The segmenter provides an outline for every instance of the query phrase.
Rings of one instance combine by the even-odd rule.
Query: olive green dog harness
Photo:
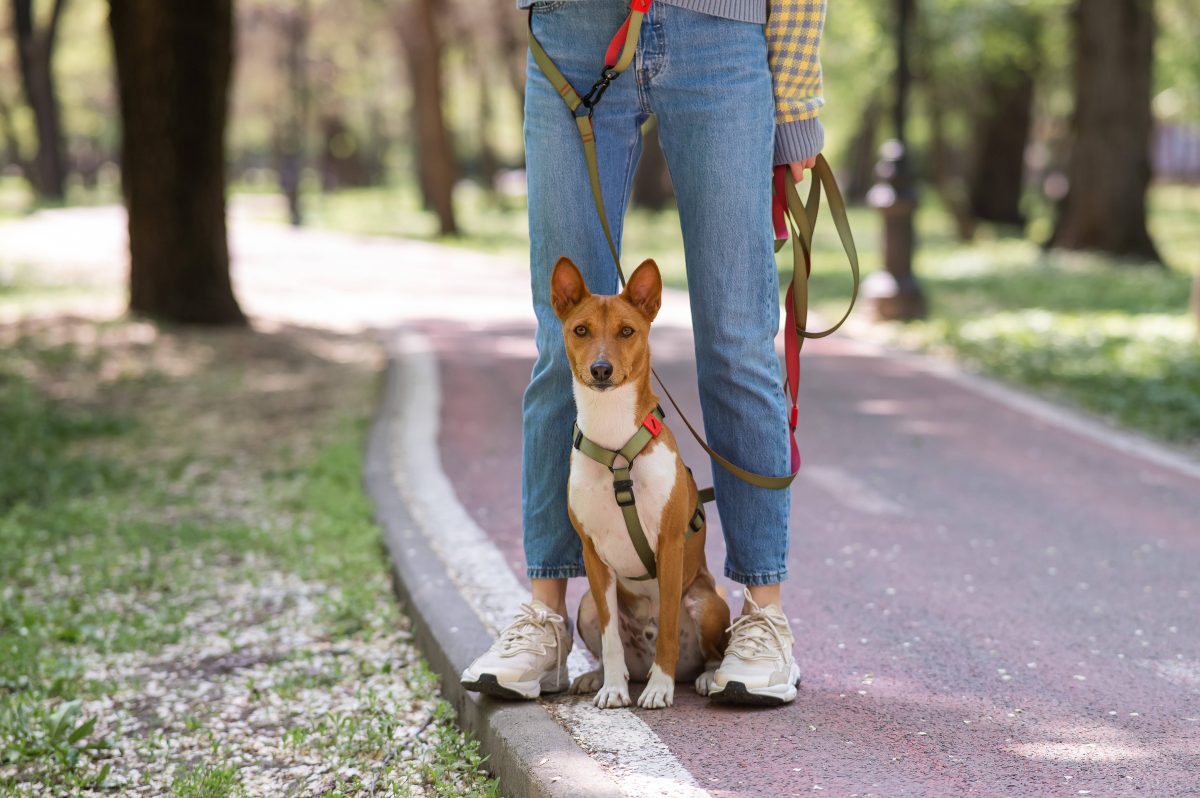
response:
[[[636,507],[631,470],[634,461],[652,440],[658,437],[663,428],[663,410],[657,406],[645,418],[635,434],[618,450],[609,450],[586,438],[576,422],[573,429],[573,448],[608,469],[613,475],[614,496],[623,516],[628,534],[636,552],[647,572],[643,577],[633,577],[634,581],[653,580],[657,575],[655,554],[649,543],[641,524]],[[685,533],[685,540],[695,535],[704,528],[705,521],[704,502],[712,500],[712,488],[698,492],[697,505]],[[623,461],[624,465],[618,465],[618,458]]]

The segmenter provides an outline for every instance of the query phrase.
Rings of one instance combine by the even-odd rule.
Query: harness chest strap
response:
[[[637,431],[621,449],[615,451],[604,448],[584,436],[576,423],[573,430],[573,448],[609,469],[614,475],[614,497],[621,511],[628,534],[636,552],[647,572],[644,576],[633,578],[634,582],[653,579],[657,576],[655,554],[646,536],[637,513],[631,471],[633,461],[663,429],[663,410],[658,406],[645,417]],[[704,502],[712,499],[712,489],[707,489],[699,492],[696,509],[691,518],[685,536],[685,540],[696,534],[703,528],[705,521]],[[616,466],[618,456],[626,461],[623,466]]]

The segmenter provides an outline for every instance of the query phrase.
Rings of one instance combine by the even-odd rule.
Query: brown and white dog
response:
[[[705,563],[705,529],[690,537],[686,534],[697,505],[697,486],[678,453],[675,438],[665,426],[634,460],[630,474],[639,520],[657,559],[657,580],[635,581],[647,572],[634,547],[615,496],[611,470],[577,450],[572,451],[568,493],[569,515],[582,543],[589,588],[578,609],[578,627],[585,645],[601,661],[601,669],[580,676],[571,687],[574,693],[594,693],[597,707],[629,706],[629,676],[648,682],[637,703],[647,709],[672,705],[676,680],[695,680],[697,691],[706,696],[726,647],[730,613]],[[598,445],[616,452],[628,442],[659,401],[651,389],[649,329],[661,305],[661,276],[653,260],[642,262],[618,296],[591,295],[577,267],[567,258],[559,259],[551,278],[551,302],[562,324],[567,355],[571,370],[580,432]]]

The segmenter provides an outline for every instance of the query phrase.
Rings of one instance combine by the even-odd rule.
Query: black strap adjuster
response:
[[[635,501],[634,494],[632,488],[634,482],[630,479],[624,480],[614,480],[614,493],[617,504],[621,507],[628,507],[634,505]],[[628,498],[623,499],[622,494]]]

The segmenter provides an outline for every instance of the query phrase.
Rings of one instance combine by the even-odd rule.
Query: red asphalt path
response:
[[[910,359],[881,356],[851,342],[831,340],[806,348],[802,389],[802,476],[793,488],[792,544],[785,601],[805,682],[794,705],[774,710],[717,709],[682,685],[671,710],[636,711],[713,796],[803,795],[1200,796],[1200,479],[1071,432],[922,369]],[[526,324],[464,324],[421,322],[439,357],[442,380],[441,456],[460,500],[524,580],[520,519],[520,401],[533,359],[532,328]],[[678,328],[654,331],[655,364],[698,419],[690,336]],[[720,574],[724,550],[718,522],[712,522],[708,546],[710,568]],[[700,450],[688,439],[683,454],[706,485]],[[572,597],[584,591],[583,580],[573,580]],[[736,608],[737,586],[724,580]]]

